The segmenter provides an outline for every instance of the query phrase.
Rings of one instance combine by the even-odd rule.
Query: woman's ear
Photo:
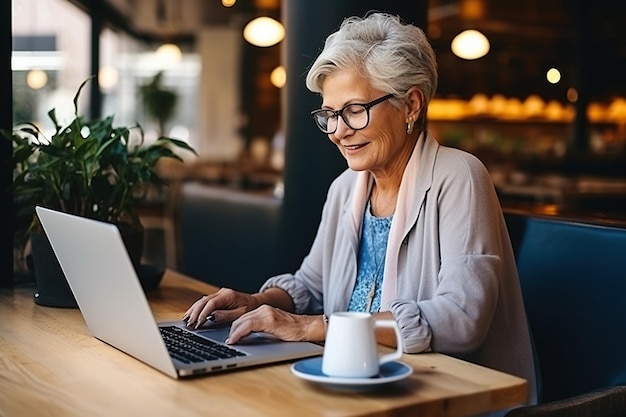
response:
[[[409,88],[406,94],[406,98],[407,114],[406,116],[407,120],[411,120],[415,121],[419,119],[424,107],[424,96],[421,90],[416,86]]]

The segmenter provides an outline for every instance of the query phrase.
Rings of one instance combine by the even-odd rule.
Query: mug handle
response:
[[[397,344],[397,348],[395,352],[394,352],[380,356],[379,364],[382,365],[382,364],[400,359],[403,353],[403,342],[397,322],[394,320],[377,320],[374,324],[376,328],[381,327],[388,328],[392,328],[394,331]]]

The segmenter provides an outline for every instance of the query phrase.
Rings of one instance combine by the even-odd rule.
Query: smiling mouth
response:
[[[346,145],[344,147],[345,149],[350,150],[356,150],[366,146],[368,144],[366,143],[364,144]]]

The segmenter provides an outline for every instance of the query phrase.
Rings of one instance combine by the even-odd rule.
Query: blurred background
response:
[[[184,164],[165,164],[159,168],[163,177],[177,184],[190,182],[230,192],[277,200],[282,216],[277,224],[278,241],[300,236],[301,250],[284,243],[283,252],[293,251],[284,267],[296,265],[312,239],[328,182],[346,166],[324,136],[317,132],[307,113],[321,102],[304,88],[304,73],[328,34],[336,29],[344,16],[374,9],[394,12],[424,28],[437,52],[440,78],[438,92],[429,110],[429,129],[442,143],[475,153],[488,167],[504,207],[552,215],[587,216],[615,222],[626,219],[626,31],[626,2],[618,0],[528,0],[520,3],[495,0],[425,0],[406,5],[391,1],[218,0],[11,0],[12,49],[11,62],[13,122],[34,121],[49,130],[47,111],[54,107],[69,120],[73,111],[72,97],[81,82],[94,73],[98,78],[80,101],[81,112],[95,117],[113,114],[118,125],[141,123],[149,141],[163,134],[189,142],[199,155],[184,154]],[[158,230],[179,230],[171,236],[162,233],[154,259],[164,260],[168,239],[178,253],[166,263],[182,269],[179,224],[180,195],[156,193],[154,200],[170,210],[157,217]],[[155,104],[145,98],[149,87],[162,93]],[[311,218],[310,226],[302,225],[301,218]],[[269,22],[278,27],[262,27]]]
[[[151,138],[159,134],[159,123],[147,110],[138,91],[162,71],[162,88],[175,92],[177,105],[161,124],[167,134],[189,141],[198,151],[202,161],[237,163],[244,159],[263,159],[279,171],[282,167],[279,153],[282,149],[281,91],[287,75],[281,60],[281,38],[268,46],[255,46],[243,38],[243,30],[252,19],[263,16],[281,22],[281,0],[97,0],[12,0],[12,42],[13,120],[45,121],[51,107],[67,108],[71,116],[71,99],[78,85],[97,69],[100,97],[81,101],[85,114],[114,114],[120,125],[140,121]],[[594,157],[610,159],[624,154],[626,111],[626,44],[623,31],[626,24],[626,2],[616,0],[578,1],[557,0],[514,3],[491,0],[426,0],[427,21],[424,26],[438,54],[440,77],[438,94],[430,109],[431,128],[443,142],[478,152],[496,171],[496,180],[530,163],[535,170],[557,164],[569,153],[586,155],[580,166],[560,166],[562,170],[598,169],[609,175],[614,168],[609,165],[591,167]],[[465,59],[452,49],[454,39],[468,29],[482,33],[486,46],[482,55]],[[97,44],[93,38],[93,17],[99,30]]]

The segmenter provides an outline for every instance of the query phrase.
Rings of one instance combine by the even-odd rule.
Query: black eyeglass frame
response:
[[[352,103],[348,104],[339,110],[321,109],[317,109],[311,112],[311,115],[317,127],[325,134],[331,134],[335,133],[338,127],[338,122],[332,131],[323,129],[321,125],[318,122],[316,115],[321,112],[329,112],[334,115],[328,118],[329,121],[333,117],[337,119],[341,117],[345,124],[350,128],[354,130],[361,130],[367,127],[370,121],[370,109],[374,106],[394,97],[394,94],[388,94],[367,103]],[[347,108],[356,105],[362,106],[366,112],[367,120],[364,126],[357,128],[352,127],[346,118],[344,118],[343,113]]]

